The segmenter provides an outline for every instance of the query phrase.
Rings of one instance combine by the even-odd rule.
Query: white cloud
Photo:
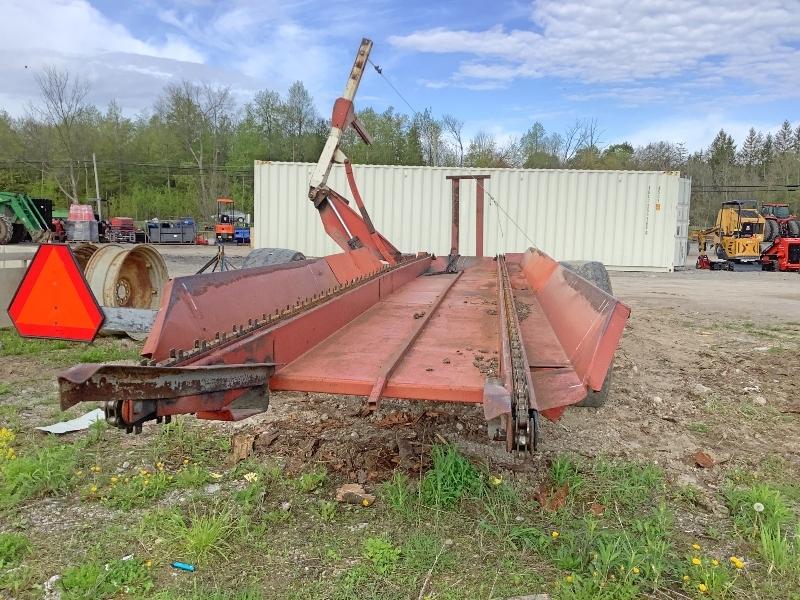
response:
[[[696,117],[667,119],[620,136],[635,146],[642,145],[658,140],[684,143],[690,152],[699,151],[707,148],[718,132],[723,129],[734,138],[737,145],[741,145],[751,127],[764,132],[775,131],[780,128],[780,123],[765,122],[757,123],[747,122],[735,119],[721,112],[711,112]]]
[[[627,84],[633,82],[681,77],[724,77],[782,87],[786,93],[797,93],[796,78],[800,68],[800,3],[796,0],[766,0],[756,3],[743,0],[651,0],[646,2],[634,0],[540,0],[532,5],[530,28],[508,30],[499,25],[482,31],[456,30],[440,27],[390,37],[390,42],[401,49],[432,53],[448,53],[469,56],[452,76],[452,84],[459,85],[466,81],[508,81],[516,78],[550,76],[574,79],[587,83]]]
[[[230,86],[235,96],[243,101],[249,100],[255,91],[266,87],[284,92],[294,80],[302,79],[317,101],[319,110],[327,114],[330,103],[344,84],[342,66],[352,59],[352,47],[339,45],[332,50],[326,33],[298,25],[292,11],[307,10],[308,6],[277,1],[223,3],[207,3],[176,0],[168,4],[161,0],[157,4],[147,0],[137,10],[153,22],[147,38],[110,19],[85,0],[0,0],[0,32],[6,51],[0,66],[0,79],[4,84],[0,92],[3,108],[16,115],[23,113],[27,104],[39,95],[33,76],[47,65],[54,65],[89,79],[92,89],[90,100],[101,107],[112,99],[117,99],[128,113],[135,113],[149,108],[167,82],[186,79]]]
[[[36,49],[44,47],[53,54],[78,55],[94,55],[104,52],[118,52],[199,63],[204,61],[202,54],[181,40],[173,37],[167,38],[163,41],[150,41],[138,39],[123,26],[109,20],[85,0],[38,0],[34,1],[4,0],[0,4],[3,17],[0,30],[5,48],[22,49]]]

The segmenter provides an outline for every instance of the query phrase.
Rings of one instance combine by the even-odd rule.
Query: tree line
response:
[[[237,106],[229,88],[185,81],[167,84],[150,109],[134,117],[125,116],[116,101],[101,109],[90,102],[90,84],[75,74],[50,67],[36,75],[40,96],[21,117],[13,118],[0,109],[0,189],[53,198],[59,208],[95,197],[92,156],[96,154],[102,195],[112,213],[141,219],[189,215],[208,220],[215,214],[216,198],[230,195],[244,212],[253,212],[253,160],[316,161],[329,131],[329,120],[318,113],[313,99],[301,81],[295,82],[285,94],[263,89],[242,106]],[[381,112],[365,107],[358,114],[375,141],[370,147],[360,142],[353,131],[348,131],[342,148],[354,164],[593,169],[680,171],[693,179],[692,225],[709,225],[721,200],[738,199],[791,202],[796,212],[800,207],[800,125],[793,129],[788,119],[776,132],[761,132],[754,129],[739,144],[722,129],[706,149],[689,154],[683,144],[660,140],[635,147],[627,142],[605,144],[604,133],[595,119],[580,119],[562,132],[549,131],[535,121],[521,137],[501,140],[485,131],[466,136],[464,122],[452,114],[434,115],[430,109],[408,115],[391,108]]]

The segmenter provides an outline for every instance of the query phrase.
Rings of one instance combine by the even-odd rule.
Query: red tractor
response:
[[[762,252],[761,258],[762,270],[775,271],[793,271],[800,272],[800,238],[796,237],[780,237],[772,242],[771,246]]]
[[[761,214],[766,220],[764,228],[764,242],[771,242],[780,237],[800,238],[800,221],[797,216],[792,215],[788,204],[784,203],[762,203],[761,208]]]

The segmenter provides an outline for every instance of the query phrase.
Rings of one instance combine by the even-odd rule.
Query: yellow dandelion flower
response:
[[[640,569],[638,567],[634,566],[632,570],[632,571],[634,574],[638,574],[640,573]]]
[[[211,472],[210,474],[209,472],[209,476],[214,479],[220,479],[224,476],[222,474],[214,472]]]
[[[119,479],[118,478],[117,476],[112,476],[110,479],[111,483],[117,483]]]
[[[76,476],[81,477],[83,475],[83,471],[81,470],[76,470],[75,473]]]
[[[565,581],[568,583],[572,583],[574,579],[573,576],[574,575],[569,575],[565,577]]]
[[[369,500],[367,498],[363,498],[365,499],[362,499],[362,504],[364,507],[368,507],[370,504]]]
[[[717,567],[719,565],[719,561],[716,559],[712,559],[712,561],[711,562],[714,567]]]
[[[687,582],[691,579],[690,578],[688,575],[684,575],[683,577],[683,581],[686,582]]]
[[[697,585],[698,589],[701,593],[706,593],[708,590],[707,584],[701,583]]]
[[[730,561],[735,568],[738,569],[742,569],[744,566],[744,562],[739,558],[735,556],[731,556]]]
[[[493,486],[498,486],[502,483],[502,479],[501,477],[493,476],[490,481]]]
[[[253,472],[248,472],[243,476],[246,481],[250,483],[254,483],[254,482],[258,481],[258,477],[257,473]]]
[[[145,563],[145,565],[148,569],[152,567],[152,560],[147,560]]]
[[[700,551],[701,547],[699,544],[695,543],[693,544],[692,545],[692,549]]]
[[[149,481],[148,479],[144,479],[142,483],[143,483],[143,486],[145,486],[149,485]]]
[[[183,460],[183,464],[186,465],[188,465],[190,461],[188,460],[190,459],[186,458]]]
[[[98,487],[96,485],[92,485],[90,489],[90,493],[94,494],[95,493],[98,491]]]
[[[691,560],[691,563],[696,566],[697,566],[701,565],[701,561],[699,558],[695,557],[694,556]]]
[[[554,530],[554,531],[551,532],[551,536],[553,539],[557,539],[559,536],[560,535],[559,532]]]

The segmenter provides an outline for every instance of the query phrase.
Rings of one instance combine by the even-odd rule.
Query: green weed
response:
[[[380,490],[380,497],[397,513],[405,517],[410,517],[416,506],[417,495],[407,477],[403,472],[395,472],[390,479],[381,485]]]
[[[143,468],[138,475],[112,476],[107,480],[107,486],[101,487],[94,483],[89,483],[84,490],[84,497],[88,499],[99,498],[107,504],[116,508],[127,510],[136,507],[151,505],[154,501],[164,496],[173,484],[174,476],[169,475],[162,471],[158,470],[151,471]]]
[[[148,568],[140,561],[132,559],[130,560],[116,560],[105,565],[95,562],[91,562],[66,569],[59,582],[64,600],[94,600],[100,598],[111,598],[123,593],[129,594],[133,592],[146,593],[154,586]]]
[[[652,464],[641,464],[602,459],[598,459],[593,463],[592,470],[594,486],[598,501],[605,506],[617,505],[623,509],[635,512],[640,512],[643,504],[654,497],[662,496],[665,490],[663,472],[660,467]]]
[[[224,557],[230,548],[230,539],[239,528],[239,524],[235,522],[231,513],[227,511],[215,511],[208,514],[201,514],[195,511],[188,516],[184,516],[177,512],[167,513],[160,526],[179,551],[190,561],[203,562],[213,557]]]
[[[705,434],[709,432],[709,428],[707,424],[702,422],[694,422],[689,425],[688,428],[692,432],[700,434]]]
[[[170,423],[160,427],[156,438],[149,447],[151,454],[151,462],[162,461],[166,463],[188,465],[192,463],[209,465],[218,463],[222,457],[230,450],[230,440],[226,437],[220,436],[207,427],[199,424],[189,423],[186,419],[178,418]]]
[[[3,396],[11,394],[14,388],[15,387],[10,384],[5,382],[0,382],[0,396]]]
[[[736,529],[742,534],[751,538],[757,538],[763,528],[773,531],[783,528],[791,521],[793,515],[780,492],[766,484],[755,484],[746,488],[728,487],[722,492],[724,496],[732,515]]]
[[[556,458],[552,463],[550,467],[550,474],[554,484],[558,487],[566,485],[571,493],[575,493],[583,486],[583,480],[577,464],[572,458],[562,455]]]
[[[202,587],[201,585],[196,584],[193,591],[186,593],[180,593],[170,590],[166,590],[156,593],[149,597],[150,600],[262,600],[263,598],[261,591],[253,587],[249,587],[242,590],[234,591],[226,591]]]
[[[448,545],[435,536],[427,533],[416,533],[409,536],[402,546],[401,553],[403,566],[412,572],[422,574],[430,570],[439,572],[450,567],[454,564],[454,560],[450,552],[447,552]]]
[[[316,504],[315,511],[320,521],[327,523],[332,523],[336,518],[338,511],[338,506],[336,502],[322,500]]]
[[[327,477],[327,474],[323,468],[319,468],[314,471],[301,474],[299,477],[293,480],[293,484],[296,490],[301,493],[308,494],[315,490],[323,484]]]
[[[30,547],[30,543],[24,535],[8,533],[0,533],[0,569],[17,562],[27,553]]]
[[[66,492],[71,486],[73,473],[76,465],[78,450],[77,446],[71,444],[48,446],[0,463],[0,508],[14,507],[29,498]]]
[[[765,527],[761,529],[758,541],[758,551],[767,564],[770,574],[773,570],[784,572],[791,566],[800,566],[798,559],[800,555],[800,539],[797,535],[800,531],[800,525],[792,541],[789,536],[782,532],[780,526],[774,527]]]
[[[395,546],[384,537],[370,537],[365,540],[363,544],[363,555],[370,561],[375,572],[381,575],[384,575],[394,570],[400,558],[401,553],[401,549]]]
[[[432,453],[432,467],[425,475],[420,484],[420,497],[423,504],[431,507],[450,508],[464,498],[473,498],[481,496],[486,491],[486,482],[476,467],[453,446],[449,445],[433,446]]]

